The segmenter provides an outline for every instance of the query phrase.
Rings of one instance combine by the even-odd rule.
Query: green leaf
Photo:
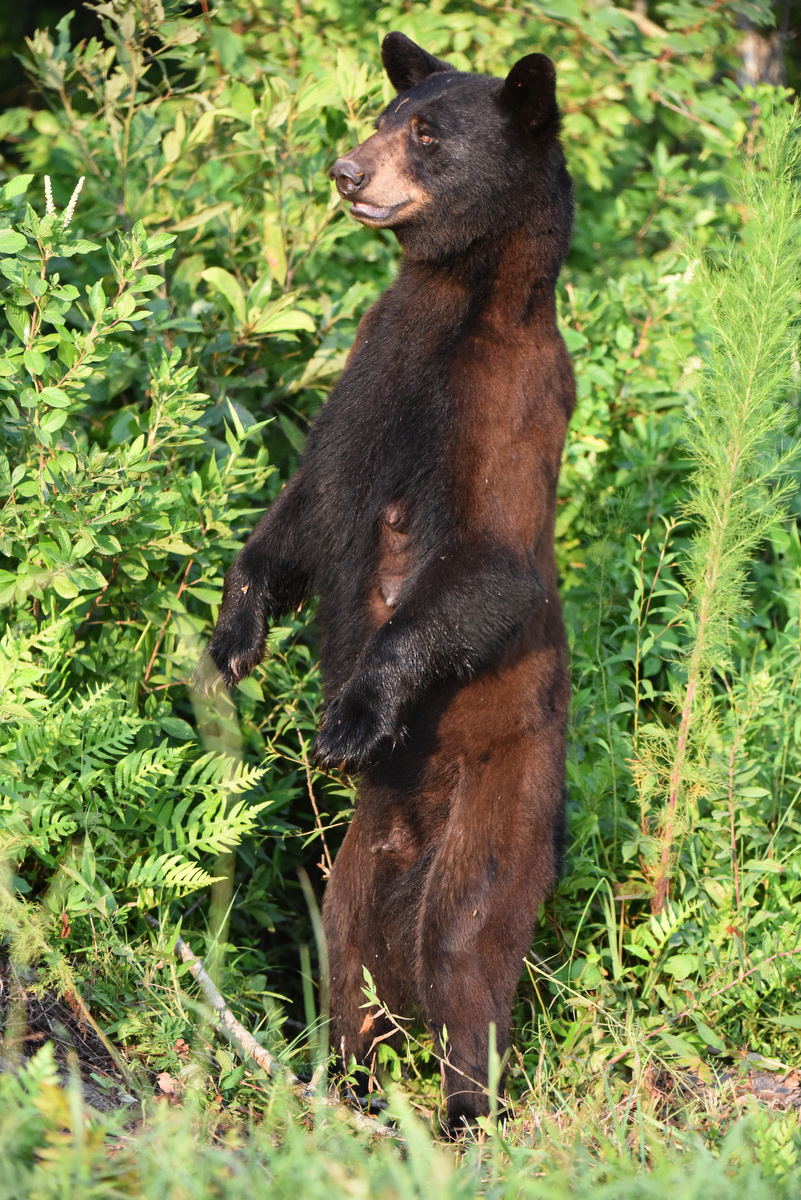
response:
[[[264,312],[251,327],[252,333],[265,334],[296,331],[300,330],[312,333],[316,331],[316,325],[312,317],[302,310],[293,308],[274,312]]]
[[[691,973],[697,969],[697,958],[695,955],[683,954],[675,954],[668,958],[662,966],[663,970],[674,977],[678,982],[688,977]]]
[[[221,1079],[220,1085],[223,1090],[227,1091],[239,1085],[244,1077],[246,1068],[244,1064],[240,1064],[229,1074]]]
[[[264,222],[263,233],[264,249],[271,273],[281,287],[285,284],[287,272],[287,264],[283,232],[277,220],[266,215]]]
[[[58,410],[48,413],[41,421],[41,428],[49,433],[55,432],[62,428],[67,419],[67,414],[62,411]]]
[[[167,542],[160,546],[165,552],[180,555],[186,557],[190,557],[196,553],[197,549],[178,537],[173,537]]]
[[[762,1019],[779,1026],[795,1030],[801,1030],[801,1016],[791,1016],[773,1017],[764,1017]]]
[[[295,451],[300,455],[305,451],[305,436],[302,430],[296,425],[283,413],[279,413],[278,416],[281,427],[285,435]]]
[[[246,303],[243,291],[235,277],[223,268],[215,267],[210,267],[201,272],[200,277],[210,284],[213,288],[222,294],[231,306],[240,326],[245,324],[246,316]]]
[[[28,310],[10,303],[6,303],[5,308],[5,313],[8,321],[12,329],[21,340],[25,341],[28,330],[30,326],[30,314]]]
[[[131,286],[133,291],[143,291],[150,290],[164,285],[164,278],[158,274],[146,274],[134,282]]]
[[[680,1057],[694,1062],[698,1060],[699,1056],[699,1051],[683,1038],[663,1031],[660,1036],[665,1043],[674,1053]]]
[[[95,321],[99,320],[104,311],[106,303],[106,299],[101,280],[97,280],[88,293],[90,307]]]
[[[262,689],[258,683],[253,677],[250,677],[239,681],[237,687],[240,692],[251,699],[261,702],[264,698]]]
[[[22,174],[13,178],[6,183],[3,188],[3,198],[9,200],[25,192],[34,177],[33,174]]]
[[[198,228],[214,218],[230,210],[231,206],[230,200],[203,209],[178,221],[169,228],[174,231],[188,231]],[[213,119],[214,113],[205,114]]]
[[[135,296],[129,292],[125,292],[114,304],[113,309],[114,314],[117,318],[122,319],[128,318],[135,311],[137,302]]]
[[[70,397],[60,388],[54,386],[50,386],[42,389],[39,397],[52,407],[61,408],[68,408],[71,402]]]
[[[86,253],[100,249],[100,245],[85,239],[78,239],[73,242],[66,242],[61,244],[58,251],[59,255],[63,257],[70,257],[76,254]]]
[[[149,577],[149,572],[145,565],[140,562],[130,559],[126,559],[121,562],[122,568],[129,577],[140,582],[145,580]]]
[[[220,606],[222,599],[222,593],[221,591],[201,586],[193,586],[186,589],[189,593],[207,604],[211,605]]]
[[[16,253],[27,245],[27,240],[24,235],[11,229],[0,230],[0,253],[12,254]]]
[[[719,1035],[697,1016],[694,1016],[695,1023],[701,1036],[706,1044],[713,1049],[721,1051],[725,1051],[726,1045]]]
[[[30,373],[35,376],[41,376],[46,369],[47,359],[42,353],[35,349],[30,347],[23,353],[23,361],[25,366]]]
[[[187,722],[182,719],[174,717],[163,717],[160,722],[162,730],[169,736],[182,741],[186,741],[195,739],[196,735],[194,730]]]
[[[171,164],[175,162],[180,158],[181,152],[181,139],[175,130],[169,130],[164,136],[162,140],[162,150],[166,164]]]
[[[79,589],[70,577],[61,571],[53,575],[52,582],[53,587],[59,596],[68,600],[76,598],[79,594]]]

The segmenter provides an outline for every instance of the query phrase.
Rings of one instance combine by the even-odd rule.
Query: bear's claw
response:
[[[226,597],[224,597],[221,616],[207,649],[227,688],[247,677],[263,658],[267,630],[261,604],[256,596],[247,607],[241,602],[234,611],[233,616],[225,612]]]

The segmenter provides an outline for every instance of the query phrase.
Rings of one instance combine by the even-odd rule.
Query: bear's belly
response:
[[[405,581],[413,567],[413,553],[409,535],[406,530],[407,514],[405,506],[399,503],[387,506],[382,516],[375,579],[370,598],[371,614],[376,627],[389,618],[397,605],[399,594]]]

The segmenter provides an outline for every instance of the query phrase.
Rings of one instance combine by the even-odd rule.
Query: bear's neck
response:
[[[479,318],[489,318],[496,324],[516,325],[537,322],[556,323],[555,287],[561,261],[553,234],[547,229],[536,229],[527,224],[500,235],[479,240],[457,255],[434,262],[405,259],[398,282],[406,285],[418,304],[422,296],[434,322],[438,316],[447,324],[469,322]]]

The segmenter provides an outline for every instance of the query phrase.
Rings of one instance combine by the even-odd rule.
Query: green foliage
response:
[[[442,1194],[661,1195],[670,1190],[752,1195],[797,1190],[797,1136],[782,1119],[756,1115],[726,1138],[693,1108],[666,1121],[647,1099],[653,1071],[690,1069],[709,1083],[714,1063],[791,1065],[797,1055],[801,764],[801,549],[788,467],[796,432],[797,132],[781,91],[736,88],[738,15],[765,19],[765,6],[653,3],[646,14],[605,3],[352,3],[348,0],[229,0],[203,13],[172,0],[110,0],[98,7],[104,38],[73,44],[69,19],[30,40],[26,61],[44,106],[3,112],[0,121],[0,585],[0,919],[15,962],[37,965],[39,985],[80,991],[109,1036],[234,1120],[257,1111],[266,1125],[245,1150],[198,1145],[180,1114],[164,1111],[131,1150],[114,1117],[85,1121],[74,1091],[58,1091],[45,1054],[18,1079],[0,1075],[0,1119],[18,1187],[49,1195],[62,1171],[72,1187],[144,1194],[221,1194],[244,1186],[402,1195]],[[379,69],[379,36],[398,28],[460,67],[500,74],[532,48],[555,58],[579,219],[558,295],[561,324],[576,366],[578,399],[563,470],[556,532],[574,680],[568,771],[571,840],[568,869],[545,913],[520,991],[509,1086],[515,1117],[505,1144],[459,1172],[412,1130],[407,1163],[362,1147],[318,1116],[313,1144],[289,1117],[291,1102],[197,1038],[187,970],[172,961],[168,936],[180,920],[193,945],[218,952],[218,978],[235,1008],[274,1052],[315,1061],[320,1039],[313,1029],[286,1043],[306,983],[313,934],[297,868],[322,885],[354,800],[347,780],[319,775],[307,758],[319,703],[313,613],[296,613],[270,635],[268,658],[227,702],[196,695],[188,681],[216,616],[225,567],[292,470],[312,417],[341,369],[359,317],[391,279],[397,252],[392,236],[349,223],[326,176],[335,155],[364,137],[390,90]],[[426,1033],[411,1028],[408,1053],[381,1053],[424,1117],[437,1117],[437,1050]],[[710,1148],[676,1165],[669,1155],[689,1144],[678,1128],[702,1130]],[[165,921],[166,944],[143,921],[151,908]],[[188,1064],[176,1050],[179,1037],[194,1042]]]
[[[299,1125],[291,1096],[281,1094],[263,1122],[244,1136],[209,1117],[163,1105],[132,1139],[119,1114],[89,1114],[83,1103],[77,1078],[61,1089],[50,1049],[45,1046],[17,1076],[0,1075],[0,1127],[4,1148],[4,1171],[0,1187],[1,1197],[111,1196],[197,1198],[238,1197],[245,1193],[326,1200],[331,1196],[445,1197],[459,1200],[487,1196],[556,1200],[576,1196],[610,1200],[644,1200],[678,1194],[693,1200],[782,1200],[798,1195],[800,1141],[795,1114],[753,1113],[734,1127],[712,1152],[699,1146],[693,1154],[667,1159],[655,1141],[656,1123],[640,1110],[634,1116],[637,1137],[631,1147],[613,1121],[606,1130],[576,1113],[563,1127],[548,1125],[526,1145],[497,1140],[467,1152],[461,1163],[433,1143],[400,1095],[392,1097],[391,1111],[407,1139],[403,1156],[386,1144],[370,1148],[324,1110],[316,1112],[313,1133]],[[652,1169],[641,1170],[647,1155]]]
[[[689,414],[688,431],[693,470],[685,512],[698,530],[683,568],[683,590],[690,601],[672,621],[673,635],[684,625],[689,645],[684,653],[686,681],[682,694],[671,694],[672,707],[682,713],[677,729],[641,725],[634,749],[642,798],[647,801],[665,761],[668,768],[659,864],[652,870],[655,910],[661,909],[667,897],[675,828],[688,787],[688,760],[695,740],[693,723],[703,708],[704,691],[712,674],[722,677],[731,669],[730,639],[733,620],[747,612],[746,585],[751,556],[780,524],[785,511],[782,501],[795,483],[785,477],[797,451],[792,443],[781,452],[781,437],[790,423],[786,399],[794,377],[798,303],[797,245],[801,228],[801,153],[798,142],[798,121],[768,111],[763,118],[763,142],[757,160],[748,164],[743,177],[743,199],[748,218],[740,247],[729,248],[723,263],[713,269],[702,259],[697,265],[701,328],[708,332],[707,362],[700,367],[696,402]],[[732,769],[738,738],[732,743]]]

